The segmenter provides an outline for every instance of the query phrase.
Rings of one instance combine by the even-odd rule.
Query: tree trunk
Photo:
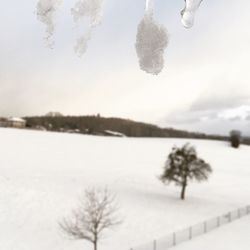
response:
[[[93,244],[94,244],[94,250],[97,250],[97,240],[95,240]]]
[[[94,241],[93,242],[94,246],[94,250],[97,250],[97,245],[98,239],[97,232],[95,232],[94,235]]]
[[[185,183],[183,183],[182,188],[181,195],[181,199],[184,200],[185,200],[185,193],[187,184]]]

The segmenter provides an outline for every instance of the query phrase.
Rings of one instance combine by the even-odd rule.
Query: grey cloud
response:
[[[202,123],[214,121],[237,122],[243,122],[244,121],[243,117],[242,117],[238,115],[231,117],[227,118],[223,117],[220,116],[220,112],[224,111],[227,109],[211,110],[206,110],[194,111],[191,109],[189,110],[176,112],[169,115],[165,120],[166,122],[176,124],[187,124]],[[249,120],[250,122],[250,115],[244,120]]]
[[[212,134],[216,134],[227,135],[231,130],[236,129],[240,130],[246,135],[250,135],[250,128],[249,123],[240,116],[236,116],[232,118],[224,118],[219,116],[217,111],[192,111],[188,110],[186,111],[173,113],[166,118],[164,125],[167,127],[172,126],[176,128],[192,131],[203,132]],[[250,114],[247,119],[250,121]]]
[[[250,106],[250,97],[249,93],[243,91],[240,87],[236,88],[229,85],[227,89],[223,88],[219,85],[215,90],[203,93],[193,102],[189,108],[181,112],[172,114],[167,117],[166,121],[171,122],[175,124],[186,124],[203,123],[211,121],[232,122],[243,122],[242,116],[236,114],[232,117],[225,118],[220,116],[223,112],[228,110],[238,108],[242,106]],[[250,117],[250,111],[249,114]]]
[[[190,110],[195,111],[216,110],[218,111],[221,110],[238,107],[242,105],[246,105],[250,104],[250,96],[246,94],[242,93],[243,94],[234,94],[234,92],[229,93],[231,94],[222,94],[224,93],[218,94],[205,94],[198,98],[192,105],[190,109]]]
[[[168,123],[181,124],[191,124],[195,123],[200,122],[205,119],[207,120],[211,120],[218,119],[218,115],[217,112],[213,111],[204,111],[206,112],[200,111],[196,111],[186,110],[188,111],[181,112],[181,111],[173,113],[168,116],[166,120]]]
[[[240,116],[235,116],[228,119],[230,121],[241,121],[244,119]]]

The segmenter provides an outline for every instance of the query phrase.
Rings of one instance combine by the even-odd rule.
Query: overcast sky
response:
[[[144,14],[144,0],[106,0],[102,24],[95,29],[86,54],[79,58],[74,52],[74,47],[79,30],[75,27],[70,11],[77,0],[65,0],[56,16],[55,45],[53,50],[46,48],[44,39],[45,27],[37,20],[35,12],[37,1],[8,0],[2,2],[0,20],[0,116],[15,116],[42,115],[50,111],[59,111],[66,115],[82,115],[99,113],[104,116],[115,116],[153,123],[163,126],[213,133],[226,134],[232,129],[241,129],[245,135],[250,135],[250,29],[249,0],[204,0],[197,14],[195,25],[190,31],[183,28],[180,19],[180,12],[184,5],[184,0],[155,0],[155,19],[166,26],[170,35],[170,42],[165,54],[165,69],[159,76],[152,76],[140,70],[135,50],[135,42],[137,26]]]

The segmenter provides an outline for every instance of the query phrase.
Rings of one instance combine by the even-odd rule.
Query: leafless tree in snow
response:
[[[118,208],[115,201],[115,196],[108,191],[108,189],[102,189],[92,188],[86,190],[83,198],[79,200],[79,204],[77,208],[73,210],[71,216],[62,220],[59,224],[61,230],[68,236],[73,239],[80,239],[88,241],[92,243],[95,250],[97,250],[97,245],[99,241],[103,236],[103,232],[114,227],[118,225],[122,222],[118,213]]]

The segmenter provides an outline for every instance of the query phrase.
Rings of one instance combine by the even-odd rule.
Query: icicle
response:
[[[182,20],[182,24],[183,24],[185,28],[190,28],[194,25],[194,21],[196,12],[198,9],[200,5],[203,0],[185,0],[185,7],[181,12]]]
[[[145,9],[145,13],[152,13],[153,14],[154,7],[154,3],[153,0],[146,0]]]
[[[52,37],[54,33],[55,27],[54,20],[55,14],[58,8],[62,1],[63,0],[39,0],[38,4],[37,5],[37,17],[39,21],[46,25],[46,32],[47,34],[45,38],[48,47],[52,48],[54,43],[52,40]]]
[[[89,23],[87,26],[87,30],[77,41],[77,43],[75,47],[75,52],[80,56],[81,56],[86,52],[88,45],[88,43],[91,38],[93,29],[98,25],[101,23],[102,13],[102,9],[104,0],[79,0],[75,5],[75,6],[71,11],[72,14],[75,22],[78,22],[83,19],[89,19]]]
[[[153,15],[153,0],[146,0],[145,14],[141,22],[139,23],[137,32],[136,43],[135,45],[137,54],[139,60],[140,68],[144,71],[153,75],[157,75],[161,72],[164,67],[164,53],[166,48],[168,44],[169,39],[168,34],[164,26],[160,25],[154,20]]]
[[[91,31],[89,31],[81,37],[79,38],[78,39],[74,49],[77,54],[79,54],[80,57],[82,55],[87,51],[88,47],[88,43],[91,38]]]

